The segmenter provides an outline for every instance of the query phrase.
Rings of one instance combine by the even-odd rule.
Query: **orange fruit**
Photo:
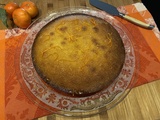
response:
[[[15,24],[16,25],[21,28],[27,28],[31,23],[31,17],[28,13],[28,12],[23,9],[23,8],[19,8],[15,10],[14,11],[12,15],[13,21]]]
[[[38,9],[36,5],[34,5],[36,4],[30,1],[26,1],[24,2],[19,6],[24,9],[28,12],[31,17],[32,18],[33,18],[38,15]]]
[[[16,4],[18,3],[12,2],[7,3],[4,7],[4,8],[6,11],[10,19],[11,17],[12,19],[12,14],[15,9],[19,8],[20,7]]]

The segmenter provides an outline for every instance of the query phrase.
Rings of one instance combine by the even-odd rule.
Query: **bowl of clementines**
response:
[[[5,5],[4,8],[5,9],[7,14],[9,18],[13,20],[14,24],[18,27],[23,29],[28,28],[28,27],[31,23],[33,18],[34,18],[38,15],[39,11],[35,3],[34,3],[30,1],[25,1],[20,4],[18,4],[14,2],[10,2]]]

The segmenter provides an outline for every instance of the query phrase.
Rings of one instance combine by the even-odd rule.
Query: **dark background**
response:
[[[157,25],[157,26],[159,29],[160,31],[160,0],[142,0],[143,3],[150,12],[152,15]]]

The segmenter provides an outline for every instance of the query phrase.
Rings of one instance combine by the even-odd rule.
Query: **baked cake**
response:
[[[52,21],[41,30],[37,36],[34,42],[32,52],[33,63],[37,72],[47,84],[54,88],[62,91],[68,93],[75,95],[85,95],[94,93],[103,89],[110,85],[116,78],[119,74],[122,68],[124,62],[125,56],[125,51],[123,43],[118,33],[113,26],[101,19],[86,15],[74,14],[72,15],[64,16]]]

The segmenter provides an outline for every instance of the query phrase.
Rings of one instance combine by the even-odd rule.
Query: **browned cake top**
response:
[[[71,15],[69,16],[65,16],[53,21],[43,28],[40,32],[35,40],[33,47],[32,55],[33,59],[33,63],[38,73],[42,78],[46,82],[53,87],[62,91],[74,94],[84,94],[93,93],[98,91],[109,85],[119,74],[123,65],[125,56],[125,52],[123,44],[121,39],[117,31],[108,23],[103,20],[91,16],[83,15]]]

